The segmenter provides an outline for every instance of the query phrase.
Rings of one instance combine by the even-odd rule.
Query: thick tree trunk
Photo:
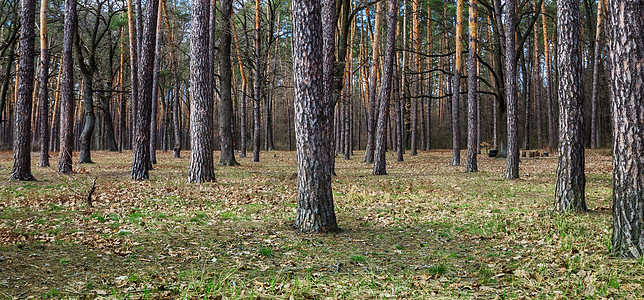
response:
[[[231,29],[232,0],[223,0],[221,6],[222,21],[221,26],[221,40],[219,49],[220,53],[220,93],[221,97],[220,101],[219,118],[219,132],[221,140],[221,157],[218,165],[232,166],[239,165],[234,156],[233,140],[232,129],[233,113],[232,96],[231,92],[232,88],[231,83],[232,78],[231,53],[232,34]]]
[[[364,162],[369,164],[374,162],[375,139],[376,129],[376,109],[378,109],[377,102],[376,88],[377,82],[377,73],[379,68],[380,36],[380,31],[382,16],[382,3],[378,2],[376,5],[374,31],[372,45],[372,62],[369,80],[369,107],[367,125],[367,142],[365,152]]]
[[[457,0],[456,13],[457,14],[456,21],[456,34],[455,38],[456,48],[456,53],[454,69],[454,73],[452,91],[451,113],[452,115],[452,141],[453,155],[451,165],[456,166],[460,165],[460,117],[459,112],[461,71],[462,67],[462,57],[463,47],[462,42],[463,20],[463,0]]]
[[[558,212],[577,211],[586,211],[585,194],[585,174],[583,113],[582,109],[583,99],[582,67],[580,37],[580,21],[579,2],[572,0],[558,0],[557,5],[557,58],[559,86],[558,90],[559,108],[559,162],[557,170],[557,180],[555,190],[554,210]]]
[[[389,118],[389,99],[391,95],[393,80],[393,72],[395,53],[396,31],[396,27],[398,8],[397,0],[388,0],[387,30],[385,54],[382,78],[379,96],[379,110],[377,128],[377,133],[373,174],[378,175],[383,175],[387,174],[386,169],[386,132],[385,123]]]
[[[594,49],[593,66],[592,94],[591,97],[591,148],[599,148],[599,131],[597,117],[598,119],[597,100],[599,74],[599,61],[601,50],[601,42],[602,16],[604,1],[602,0],[598,0],[597,11],[597,21],[595,41]]]
[[[32,92],[34,88],[34,53],[35,35],[34,31],[36,2],[33,0],[22,0],[20,6],[21,22],[19,51],[20,55],[18,69],[19,82],[16,94],[16,103],[14,115],[15,116],[13,142],[13,167],[9,180],[36,180],[31,172],[31,120],[33,97]]]
[[[47,24],[47,0],[41,0],[40,21],[40,75],[39,73],[40,79],[40,101],[41,105],[40,110],[40,162],[39,167],[46,167],[50,166],[49,161],[49,129],[50,131],[48,118],[49,110],[49,103],[50,101],[48,92],[49,70],[48,35]]]
[[[334,232],[339,230],[334,211],[331,181],[331,174],[328,162],[328,135],[326,131],[329,121],[325,116],[328,107],[323,94],[324,79],[323,72],[323,56],[322,52],[323,44],[320,2],[315,0],[294,0],[292,6],[293,32],[293,57],[294,85],[297,146],[298,176],[298,206],[295,226],[302,232]]]
[[[322,17],[322,35],[323,43],[322,47],[323,63],[323,102],[325,106],[324,111],[325,121],[327,124],[325,133],[327,141],[330,141],[326,146],[327,157],[326,158],[329,163],[329,168],[332,176],[334,172],[335,151],[333,142],[334,136],[334,126],[332,126],[334,121],[335,97],[334,83],[336,70],[335,65],[335,51],[336,49],[335,38],[337,23],[337,16],[336,9],[337,4],[336,0],[323,0],[321,13]],[[289,121],[289,151],[291,146],[290,125]]]
[[[507,0],[506,5],[505,52],[506,86],[507,118],[507,147],[508,151],[506,159],[505,179],[514,179],[519,178],[519,153],[518,128],[517,82],[516,59],[515,41],[516,23],[516,0]]]
[[[188,177],[188,182],[199,183],[215,181],[212,149],[209,143],[212,133],[209,120],[214,116],[208,114],[214,110],[209,106],[213,105],[212,89],[211,69],[208,52],[209,37],[208,22],[202,22],[209,19],[209,1],[199,0],[191,0],[192,5],[190,41],[190,123],[191,156]],[[230,85],[228,85],[228,94],[230,97]],[[228,72],[230,72],[230,64],[228,64]],[[232,0],[225,0],[223,6],[227,2]],[[230,10],[227,10],[228,16],[230,16]],[[230,44],[230,37],[227,42]]]
[[[60,132],[59,130],[60,146],[58,169],[58,173],[72,173],[72,158],[74,131],[73,127],[74,121],[74,87],[73,64],[73,44],[76,28],[76,21],[77,15],[76,8],[77,4],[76,0],[65,0],[65,11],[63,48],[63,55],[61,69],[61,90],[60,113]]]
[[[644,106],[642,100],[644,96],[644,69],[642,65],[644,58],[644,1],[625,1],[607,0],[607,24],[608,56],[610,63],[610,90],[614,132],[613,149],[613,219],[612,252],[619,257],[640,258],[644,257]]]
[[[477,0],[469,0],[469,42],[468,75],[468,146],[466,164],[466,172],[478,172],[477,159],[478,145],[477,141],[479,132],[477,130],[477,99],[478,101],[477,92],[478,85],[477,72],[477,17]]]
[[[139,44],[137,38],[137,30],[133,13],[132,0],[128,0],[128,26],[129,40],[130,48],[129,46],[130,62],[130,85],[131,93],[130,108],[131,112],[130,117],[130,125],[129,131],[133,134],[136,121],[136,113],[139,95],[138,82],[139,81],[138,72],[139,63],[138,58]],[[133,136],[130,134],[129,138],[130,144],[129,142],[131,148]]]
[[[132,180],[145,180],[149,178],[150,146],[150,126],[152,95],[155,49],[156,28],[158,8],[158,0],[146,0],[146,7],[140,61],[140,66],[138,74],[140,79],[139,84],[139,92],[140,98],[137,102],[136,110],[137,114],[136,123],[133,139],[133,155],[131,177]]]

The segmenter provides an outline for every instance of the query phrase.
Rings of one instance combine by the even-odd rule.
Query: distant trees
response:
[[[35,8],[36,4],[35,0],[25,0],[21,1],[20,16],[21,14],[20,44],[20,53],[19,68],[18,87],[16,92],[15,131],[13,147],[14,158],[12,171],[9,179],[14,180],[36,180],[31,173],[31,114],[33,99],[32,93],[34,86],[34,43],[35,35],[34,31],[35,17]]]
[[[319,0],[294,0],[292,4],[293,38],[294,105],[295,111],[296,152],[298,165],[297,194],[298,205],[295,226],[302,232],[333,232],[338,230],[333,203],[333,195],[331,187],[331,170],[329,164],[327,127],[330,121],[325,115],[329,103],[325,103],[323,95],[323,47],[321,9],[321,4]]]
[[[639,0],[631,1],[606,0],[608,55],[610,70],[610,94],[612,110],[614,136],[613,141],[613,219],[612,252],[621,257],[640,258],[644,256],[644,105],[644,69],[642,65],[644,58],[644,1]]]
[[[572,0],[558,0],[557,5],[557,55],[559,74],[558,94],[559,104],[559,155],[555,193],[554,210],[559,212],[574,211],[586,211],[585,194],[585,166],[583,134],[583,119],[582,104],[584,99],[582,81],[582,66],[580,48],[580,27],[579,2]]]

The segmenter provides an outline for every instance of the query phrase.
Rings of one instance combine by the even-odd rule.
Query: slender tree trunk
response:
[[[426,96],[427,109],[425,117],[426,129],[426,139],[425,137],[426,145],[426,149],[431,151],[431,147],[432,135],[431,133],[432,129],[431,121],[432,107],[432,96],[433,92],[432,79],[432,75],[430,72],[427,76],[427,98]],[[428,13],[427,18],[427,53],[431,55],[432,53],[432,25],[431,8],[429,5],[427,8]],[[427,64],[426,69],[431,71],[432,67],[432,58],[427,58]]]
[[[35,180],[34,176],[31,173],[31,120],[33,97],[32,92],[34,88],[34,53],[35,35],[34,31],[36,2],[33,0],[23,0],[20,4],[21,25],[20,32],[20,51],[18,79],[19,83],[16,93],[16,99],[13,144],[13,167],[9,179],[22,181]]]
[[[411,104],[411,144],[410,155],[413,156],[417,155],[418,131],[418,106],[419,84],[419,77],[417,73],[420,69],[419,64],[420,59],[418,54],[420,50],[420,38],[419,19],[418,0],[411,0],[413,16],[412,17],[412,48],[414,51],[411,58],[412,61],[411,66],[411,97],[412,95]],[[462,7],[462,0],[458,0],[461,2],[461,9]],[[462,31],[462,24],[461,29]]]
[[[506,4],[505,55],[506,82],[505,86],[506,90],[507,114],[507,135],[508,151],[506,159],[505,179],[514,179],[519,178],[519,157],[518,124],[517,83],[516,56],[515,42],[516,22],[516,0],[507,0]]]
[[[530,80],[528,78],[528,69],[527,65],[531,58],[531,53],[529,48],[528,50],[529,55],[527,61],[524,59],[520,59],[522,72],[523,82],[523,91],[522,95],[524,99],[524,128],[523,145],[523,149],[530,149],[530,112],[531,94],[532,92]]]
[[[126,140],[127,136],[126,129],[127,120],[126,113],[127,108],[126,103],[126,98],[124,93],[119,93],[119,101],[120,105],[119,114],[119,152],[122,152],[125,148]],[[124,35],[124,27],[121,27],[120,44],[121,49],[120,54],[119,88],[124,91],[124,75],[125,77],[124,68],[124,54],[125,50]]]
[[[219,132],[221,139],[221,155],[219,165],[232,166],[239,165],[234,156],[233,139],[232,131],[233,111],[231,89],[232,91],[231,83],[232,77],[231,48],[232,34],[231,30],[232,0],[223,0],[221,6],[222,21],[221,34],[221,40],[219,49],[220,53],[220,94],[221,96],[219,114]]]
[[[393,72],[395,52],[396,32],[396,25],[398,9],[398,5],[397,0],[388,0],[387,30],[385,56],[383,67],[383,73],[379,95],[379,108],[375,156],[373,174],[378,175],[383,175],[387,174],[386,169],[386,132],[385,123],[389,116],[389,100],[391,93],[393,81]]]
[[[155,48],[156,28],[158,8],[158,0],[146,0],[146,6],[143,36],[141,44],[140,66],[138,74],[140,79],[139,84],[139,93],[141,97],[137,102],[136,110],[137,116],[133,139],[133,154],[131,180],[145,180],[149,178],[150,144],[150,125],[152,94]]]
[[[241,56],[241,52],[238,40],[237,33],[235,29],[235,25],[232,24],[233,35],[235,44],[236,51],[240,72],[242,79],[242,90],[243,88],[241,104],[240,121],[240,146],[241,150],[240,157],[246,157],[247,143],[247,131],[246,127],[247,119],[247,102],[248,84],[246,76],[244,70]]]
[[[138,82],[138,68],[139,64],[138,59],[139,44],[137,38],[137,30],[133,13],[132,0],[128,0],[128,26],[129,40],[130,48],[129,46],[130,62],[130,79],[131,99],[130,108],[131,112],[130,117],[130,132],[133,133],[136,122],[136,112],[139,95]],[[133,137],[131,133],[128,140],[130,141],[130,147],[132,147],[132,141]]]
[[[334,175],[335,150],[333,141],[334,137],[334,127],[337,128],[337,126],[332,126],[334,121],[334,112],[336,99],[334,85],[336,68],[335,65],[336,61],[335,54],[336,47],[335,38],[337,23],[337,11],[336,13],[337,4],[336,0],[323,0],[321,13],[322,17],[322,37],[323,43],[322,47],[323,63],[323,103],[325,107],[323,112],[325,117],[326,127],[325,136],[328,142],[326,146],[326,158],[329,163],[329,174]],[[290,121],[289,124],[289,149],[291,144],[290,127]]]
[[[542,99],[541,92],[543,81],[541,75],[541,61],[539,53],[539,49],[538,28],[535,22],[534,34],[533,61],[533,85],[535,93],[536,122],[537,138],[537,147],[542,149],[544,138],[543,134],[542,105]],[[534,9],[536,13],[538,11],[537,0],[535,0],[534,5]]]
[[[372,43],[372,62],[369,81],[369,111],[367,123],[367,143],[365,153],[364,162],[369,164],[374,162],[374,158],[376,126],[376,120],[377,98],[376,94],[377,74],[379,68],[380,36],[380,31],[382,16],[382,3],[378,2],[376,6],[373,40]]]
[[[555,120],[554,111],[553,88],[552,71],[550,49],[548,38],[547,27],[547,21],[545,7],[545,0],[541,5],[542,20],[544,43],[544,58],[545,66],[544,70],[546,74],[546,87],[548,123],[548,134],[549,132],[548,145],[549,151],[554,152],[557,144],[556,137]]]
[[[452,115],[452,138],[453,156],[451,165],[456,166],[460,165],[460,117],[459,113],[460,91],[460,81],[462,65],[462,57],[463,47],[462,43],[463,21],[463,0],[457,0],[456,12],[457,16],[456,21],[456,34],[455,38],[456,50],[456,55],[454,69],[454,75],[453,79],[451,111]]]
[[[157,138],[158,127],[157,129],[157,119],[159,95],[159,75],[161,67],[160,64],[161,57],[160,57],[162,33],[162,7],[158,6],[156,30],[155,47],[154,65],[152,89],[151,117],[150,120],[150,169],[152,168],[152,164],[157,164],[156,154]]]
[[[559,162],[557,170],[557,179],[555,190],[554,210],[558,212],[577,211],[587,211],[585,200],[585,167],[584,150],[583,99],[582,67],[580,37],[580,21],[579,2],[572,0],[558,0],[557,5],[557,58],[559,87],[558,91],[559,107]]]
[[[255,0],[255,58],[254,91],[253,112],[254,116],[253,147],[253,162],[259,162],[260,142],[261,123],[260,114],[260,107],[262,83],[261,76],[261,47],[260,14],[260,0]]]
[[[404,150],[404,100],[401,96],[400,89],[401,81],[400,75],[399,68],[397,63],[398,59],[395,59],[392,76],[393,76],[392,91],[392,95],[391,97],[395,102],[397,118],[396,117],[397,125],[397,137],[396,141],[397,147],[397,161],[400,162],[404,161],[404,156],[403,158]]]
[[[76,8],[77,4],[76,0],[65,0],[64,38],[63,39],[63,55],[61,69],[61,90],[60,113],[60,147],[58,169],[59,173],[72,173],[72,159],[74,130],[73,126],[74,122],[74,87],[73,64],[73,44],[76,28],[76,21],[77,15]]]
[[[597,104],[597,100],[599,73],[599,61],[601,50],[601,43],[602,15],[604,0],[598,0],[597,11],[597,21],[593,62],[593,73],[591,103],[591,148],[599,148],[599,130],[597,118],[598,118]]]
[[[41,0],[40,15],[40,64],[40,101],[41,105],[40,110],[40,162],[39,167],[46,167],[50,166],[49,161],[49,122],[48,118],[49,110],[49,96],[48,92],[49,70],[48,36],[47,23],[47,0]]]
[[[642,100],[644,96],[644,69],[642,65],[644,58],[644,1],[624,1],[606,0],[607,8],[606,12],[608,52],[610,71],[610,93],[612,110],[614,135],[613,144],[613,218],[612,251],[616,256],[628,258],[642,258],[644,254],[644,108]]]
[[[329,107],[323,94],[324,78],[324,69],[314,66],[324,66],[321,8],[320,2],[315,0],[295,0],[292,4],[293,34],[293,67],[294,73],[295,119],[297,142],[298,181],[298,206],[295,227],[304,232],[334,232],[339,230],[334,211],[331,181],[331,174],[328,162],[328,135],[326,131],[329,121],[323,114]]]
[[[477,116],[477,106],[478,82],[477,75],[478,71],[477,64],[477,17],[477,0],[469,0],[469,42],[468,75],[468,146],[466,164],[466,172],[478,172],[477,159],[478,132],[476,116]]]

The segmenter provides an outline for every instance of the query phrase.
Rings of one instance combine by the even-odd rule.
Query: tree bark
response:
[[[463,20],[463,0],[457,0],[456,13],[457,14],[456,21],[456,34],[455,39],[456,49],[452,93],[451,111],[452,115],[452,141],[453,155],[451,165],[456,166],[460,165],[460,117],[459,112],[461,71],[462,67],[462,57],[463,47],[462,42]]]
[[[328,108],[323,93],[323,48],[321,9],[320,1],[314,0],[295,0],[292,4],[293,36],[293,57],[295,108],[298,172],[298,206],[295,227],[304,232],[335,232],[339,230],[334,211],[331,181],[331,174],[328,162],[328,135],[325,130],[330,120],[324,116]]]
[[[76,0],[65,0],[64,38],[63,39],[63,55],[61,69],[62,73],[61,78],[60,124],[59,139],[60,137],[60,146],[58,168],[59,173],[72,173],[72,156],[74,131],[73,127],[74,121],[74,87],[73,64],[73,43],[76,32],[77,4]]]
[[[516,0],[507,0],[506,5],[505,52],[505,56],[506,82],[505,86],[506,90],[507,114],[507,135],[508,151],[506,159],[505,179],[514,179],[519,178],[519,151],[518,130],[517,125],[518,121],[517,88],[516,51],[515,47],[516,17]]]
[[[261,125],[260,112],[261,91],[262,87],[261,72],[261,47],[260,14],[260,0],[255,0],[255,63],[254,86],[253,113],[254,120],[253,139],[253,162],[259,162],[260,142]]]
[[[644,106],[642,100],[644,96],[644,69],[642,65],[644,58],[644,1],[625,1],[607,0],[607,24],[608,58],[610,62],[610,92],[614,131],[613,148],[613,218],[612,251],[617,257],[634,258],[642,258],[644,254]]]
[[[150,123],[151,113],[152,91],[154,66],[156,29],[158,6],[158,0],[146,0],[146,7],[140,61],[140,66],[138,74],[140,79],[139,84],[139,92],[140,98],[137,102],[136,110],[137,114],[136,123],[133,139],[133,155],[131,177],[132,180],[147,180],[149,177],[150,147]]]
[[[468,81],[468,146],[466,164],[466,172],[478,172],[477,159],[477,142],[479,133],[477,130],[477,92],[478,85],[477,72],[477,38],[477,0],[469,0],[469,36]]]
[[[220,93],[221,97],[220,101],[219,118],[219,132],[221,140],[221,157],[218,165],[223,166],[234,166],[239,164],[235,159],[234,153],[232,129],[233,114],[233,110],[231,88],[232,73],[231,52],[232,35],[231,28],[232,0],[223,0],[221,6],[222,23],[221,24],[221,40],[219,49],[220,53]]]
[[[599,73],[599,61],[601,50],[601,40],[602,18],[603,18],[602,13],[604,4],[604,0],[598,0],[597,15],[597,22],[595,39],[593,63],[593,77],[592,84],[591,107],[591,148],[599,148],[599,131],[597,117],[598,117],[597,106],[597,100]]]
[[[150,124],[150,164],[157,164],[156,154],[157,134],[158,129],[157,126],[157,119],[159,95],[159,84],[160,62],[161,58],[160,57],[162,33],[162,22],[160,21],[162,17],[162,7],[158,6],[156,30],[155,45],[154,68],[153,74],[152,93],[151,113]]]
[[[241,76],[242,80],[242,88],[243,90],[241,99],[240,124],[240,157],[246,157],[247,143],[247,131],[246,127],[247,119],[247,102],[248,84],[246,76],[244,70],[241,56],[241,52],[237,35],[234,24],[232,24],[233,35],[234,39],[238,62]],[[290,116],[289,119],[290,122]],[[290,138],[289,141],[290,144]]]
[[[412,48],[414,52],[411,58],[411,96],[412,96],[411,103],[411,133],[410,156],[417,156],[418,132],[418,118],[418,108],[419,104],[417,98],[420,93],[419,86],[419,75],[417,74],[420,69],[420,60],[418,54],[420,50],[420,36],[418,2],[420,0],[411,0],[412,8]],[[462,0],[460,4],[462,9]],[[461,23],[462,21],[462,12],[461,14]],[[461,34],[462,32],[462,24],[461,26]]]
[[[386,126],[385,122],[389,119],[389,99],[391,94],[393,79],[393,72],[395,52],[396,32],[396,27],[398,8],[397,0],[388,0],[387,30],[385,54],[382,78],[379,96],[379,108],[374,166],[373,175],[383,175],[387,174],[386,169]]]
[[[376,4],[374,31],[372,45],[372,62],[369,80],[369,108],[367,124],[367,142],[365,152],[364,162],[370,164],[374,162],[375,139],[376,129],[376,109],[378,108],[377,103],[376,87],[377,83],[377,73],[379,69],[380,36],[380,32],[382,16],[383,4],[380,2]]]
[[[49,110],[49,101],[50,103],[48,92],[49,70],[48,36],[47,21],[47,0],[41,0],[40,15],[40,61],[40,95],[40,101],[41,105],[40,110],[40,162],[39,167],[46,167],[50,166],[49,159],[49,122],[48,118]]]
[[[546,74],[546,87],[548,123],[548,150],[554,153],[557,143],[556,138],[556,134],[554,110],[553,105],[554,105],[552,85],[552,71],[550,49],[548,38],[547,27],[547,21],[545,7],[545,0],[541,5],[542,21],[544,41],[544,58],[545,66],[544,70]]]
[[[14,115],[15,120],[14,124],[13,149],[13,167],[9,180],[17,180],[26,181],[35,179],[31,172],[31,119],[33,98],[34,80],[34,43],[35,35],[34,31],[36,2],[33,0],[22,0],[20,9],[21,19],[19,50],[20,55],[18,69],[19,82],[16,94],[16,103]]]
[[[188,182],[199,183],[215,181],[213,161],[213,154],[208,137],[213,135],[209,120],[214,116],[208,114],[214,110],[209,106],[213,105],[212,88],[211,70],[208,52],[209,36],[209,24],[202,20],[209,20],[209,0],[191,0],[192,6],[190,38],[190,127],[191,153],[188,177]],[[231,0],[225,0],[223,6]],[[230,96],[230,84],[227,90]],[[227,69],[230,70],[230,64]]]
[[[557,171],[557,179],[555,190],[554,210],[558,212],[579,211],[586,211],[585,194],[585,175],[583,113],[582,109],[583,99],[582,67],[580,37],[580,21],[579,2],[572,0],[558,0],[557,5],[557,58],[559,87],[558,91],[559,107],[559,161]]]

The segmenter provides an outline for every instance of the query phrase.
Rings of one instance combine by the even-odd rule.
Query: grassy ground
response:
[[[480,156],[479,173],[466,175],[463,167],[450,167],[450,152],[424,152],[399,164],[389,152],[388,176],[372,176],[371,169],[360,162],[363,152],[356,152],[352,161],[337,159],[337,174],[333,183],[338,221],[344,232],[327,235],[299,233],[292,229],[296,207],[295,153],[263,152],[259,164],[240,158],[241,167],[216,167],[217,183],[187,184],[188,153],[181,159],[172,159],[170,154],[161,154],[148,182],[129,181],[130,153],[93,152],[94,164],[76,166],[77,174],[60,176],[51,168],[32,167],[38,182],[0,182],[0,298],[34,297],[45,298],[246,298],[462,298],[639,298],[644,292],[644,262],[640,260],[618,260],[609,255],[611,227],[611,157],[593,152],[587,154],[587,201],[591,212],[574,215],[551,214],[556,168],[556,158],[524,159],[521,164],[521,180],[507,181],[502,178],[505,162]],[[11,152],[0,153],[0,178],[8,178],[11,168]],[[92,177],[97,177],[93,207],[88,207],[85,200]]]

